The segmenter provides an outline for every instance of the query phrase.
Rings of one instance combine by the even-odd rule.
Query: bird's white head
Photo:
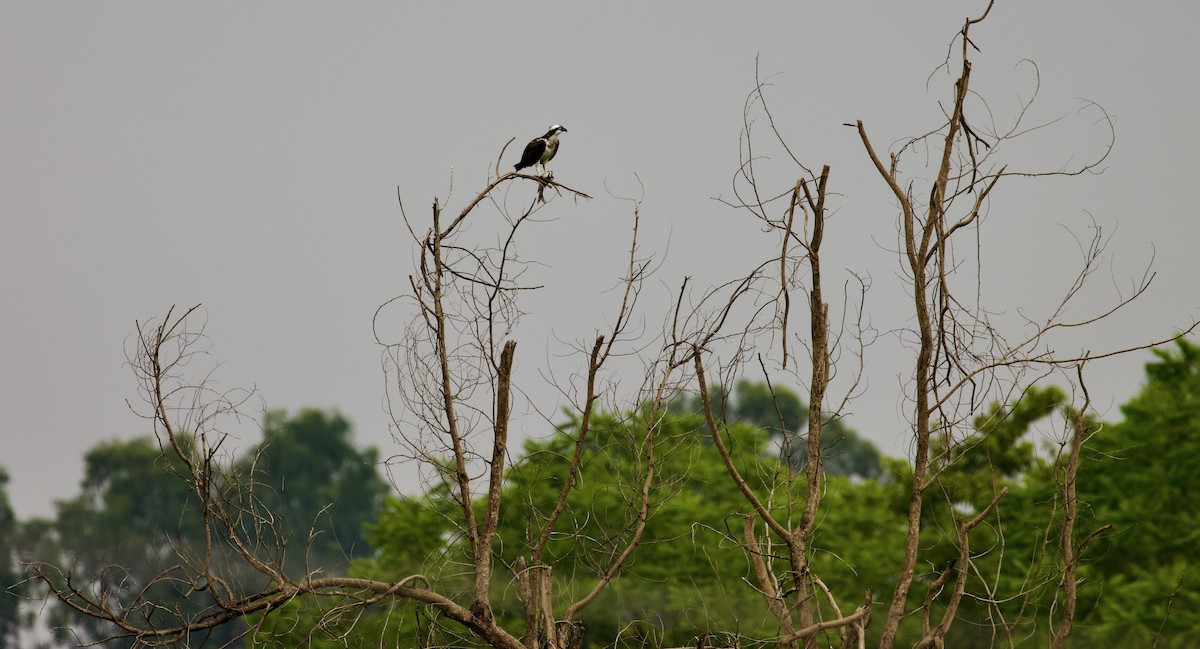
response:
[[[562,132],[567,132],[566,128],[559,124],[555,124],[548,129],[548,135],[555,135]]]

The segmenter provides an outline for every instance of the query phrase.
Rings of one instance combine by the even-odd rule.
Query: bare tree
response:
[[[651,506],[651,488],[655,480],[655,425],[675,387],[676,363],[666,358],[649,363],[641,396],[650,405],[642,432],[630,442],[644,461],[631,479],[638,485],[629,501],[629,526],[621,532],[608,561],[597,567],[597,583],[576,600],[555,606],[553,568],[544,557],[552,536],[561,533],[560,522],[579,475],[593,417],[604,390],[601,374],[608,360],[628,342],[626,332],[642,284],[651,266],[638,256],[636,206],[621,298],[608,331],[596,337],[589,348],[580,348],[584,364],[568,393],[580,418],[572,456],[553,506],[530,522],[525,547],[513,563],[502,567],[517,584],[527,630],[524,639],[513,638],[493,619],[491,591],[498,557],[495,544],[506,464],[510,462],[508,436],[513,396],[512,373],[517,344],[510,336],[520,318],[518,294],[537,287],[520,284],[526,267],[515,250],[518,229],[528,224],[543,203],[548,188],[579,198],[590,198],[549,178],[501,174],[446,226],[440,206],[434,202],[432,226],[420,235],[409,225],[420,251],[419,272],[410,277],[411,293],[407,296],[417,311],[400,342],[386,344],[389,373],[395,378],[392,411],[399,440],[409,458],[426,463],[448,486],[460,514],[454,524],[469,548],[466,569],[475,576],[468,609],[474,621],[468,628],[492,645],[571,648],[583,641],[577,617],[607,587],[640,543]],[[472,209],[489,199],[503,217],[493,245],[480,243],[486,234],[467,241],[462,228]],[[514,214],[491,194],[500,184],[519,177],[538,181],[538,199]]]
[[[1097,234],[1087,246],[1078,275],[1049,314],[1011,330],[993,319],[979,295],[981,228],[996,190],[1014,180],[1094,172],[1107,154],[1071,169],[1013,171],[1003,162],[1007,143],[1036,131],[1023,123],[1028,103],[1008,125],[998,125],[971,89],[973,30],[991,11],[990,3],[980,16],[964,21],[943,66],[953,87],[938,127],[881,155],[862,120],[849,125],[894,201],[903,290],[912,296],[910,338],[916,345],[905,395],[911,406],[912,459],[903,550],[890,594],[841,602],[813,567],[826,482],[822,466],[822,432],[857,395],[872,331],[863,321],[868,281],[852,274],[831,317],[823,243],[841,234],[828,219],[835,180],[828,165],[815,172],[795,156],[774,122],[760,78],[747,103],[733,207],[750,213],[752,225],[779,237],[743,274],[698,292],[684,278],[653,337],[630,331],[639,297],[656,261],[638,248],[639,205],[634,201],[630,245],[622,254],[622,287],[607,326],[575,350],[579,369],[556,386],[571,404],[579,424],[553,504],[530,515],[522,548],[498,548],[507,472],[519,461],[511,447],[514,407],[527,394],[515,377],[522,294],[535,289],[520,235],[546,210],[590,196],[547,177],[500,172],[499,160],[484,189],[454,212],[435,199],[427,223],[402,213],[412,238],[415,263],[403,295],[383,306],[376,317],[377,340],[382,344],[399,456],[423,463],[444,493],[453,530],[444,558],[457,581],[418,572],[393,581],[285,571],[283,558],[293,549],[249,480],[240,479],[221,464],[226,437],[217,421],[236,412],[240,400],[187,377],[184,368],[203,342],[190,310],[139,326],[131,361],[164,451],[179,458],[205,532],[202,547],[176,547],[177,563],[156,577],[204,603],[188,610],[152,598],[147,584],[119,583],[38,563],[33,571],[66,606],[111,624],[112,634],[152,647],[184,642],[218,625],[252,616],[259,623],[295,598],[316,597],[329,603],[318,626],[347,619],[399,598],[435,611],[439,631],[498,649],[577,649],[584,641],[579,616],[614,582],[638,550],[654,510],[662,440],[659,428],[669,399],[685,388],[698,393],[708,435],[748,508],[735,541],[748,561],[747,580],[779,627],[768,641],[786,649],[817,647],[820,637],[835,635],[841,647],[863,647],[873,612],[882,649],[894,647],[904,619],[921,619],[920,647],[942,647],[966,596],[994,602],[998,597],[978,573],[972,531],[997,516],[1007,492],[999,487],[984,506],[965,512],[948,496],[938,499],[939,479],[987,435],[971,423],[992,402],[1008,403],[1023,387],[1053,372],[1082,388],[1085,363],[1146,345],[1093,353],[1061,353],[1052,346],[1052,333],[1098,322],[1138,298],[1152,278],[1099,314],[1072,321],[1064,314],[1100,260],[1104,239]],[[783,452],[765,489],[743,476],[710,387],[752,371],[805,384],[809,406],[807,429],[782,440],[808,448],[804,472],[793,472]],[[626,524],[603,539],[589,539],[571,530],[568,501],[579,480],[594,421],[606,395],[621,407],[641,408],[641,425],[625,442],[638,462],[624,475]],[[1086,399],[1068,414],[1071,433],[1062,480],[1061,603],[1051,646],[1060,647],[1071,630],[1077,599],[1075,566],[1090,537],[1077,540],[1075,481],[1091,426]],[[957,554],[917,596],[921,525],[932,506],[952,519]],[[546,548],[564,536],[595,547],[591,587],[560,593]],[[759,113],[797,171],[798,180],[778,189],[765,180],[752,126]],[[636,389],[623,394],[608,370],[617,356],[636,356],[642,362]],[[497,615],[497,584],[514,584],[522,612],[515,626]],[[930,181],[906,172],[917,149],[932,152]],[[512,208],[509,191],[519,181],[536,182],[537,195]],[[406,323],[394,338],[382,333],[394,307]],[[792,299],[808,307],[808,327],[797,327]],[[555,415],[532,408],[548,422]]]
[[[903,619],[919,612],[923,636],[917,647],[942,647],[972,578],[980,576],[974,565],[980,554],[970,546],[971,531],[995,515],[1008,490],[998,487],[989,503],[976,511],[962,512],[952,500],[935,501],[940,477],[964,451],[987,441],[972,422],[989,402],[1009,403],[1028,384],[1052,373],[1083,386],[1083,366],[1090,361],[1148,346],[1142,345],[1100,352],[1062,353],[1054,349],[1051,333],[1097,323],[1137,299],[1153,279],[1148,273],[1136,290],[1095,315],[1071,321],[1064,314],[1100,261],[1104,240],[1097,231],[1085,247],[1081,268],[1056,307],[1041,320],[1027,320],[1015,334],[994,321],[979,295],[979,229],[997,187],[1014,180],[1078,175],[1096,171],[1111,149],[1112,139],[1099,157],[1076,167],[1042,171],[1013,171],[1002,161],[1007,144],[1038,129],[1023,122],[1030,103],[1023,104],[1011,124],[998,126],[983,100],[971,91],[972,30],[991,12],[991,2],[978,17],[966,19],[948,55],[944,70],[954,73],[952,90],[942,124],[881,157],[862,121],[853,123],[867,157],[892,193],[899,213],[897,228],[905,291],[913,297],[911,338],[916,349],[905,397],[912,405],[912,464],[904,552],[882,620],[879,647],[893,648]],[[779,233],[782,241],[773,328],[780,342],[773,358],[773,372],[787,372],[790,345],[798,343],[809,351],[807,457],[803,486],[795,490],[792,475],[782,470],[768,493],[756,493],[736,468],[705,381],[705,355],[698,348],[694,357],[698,388],[712,438],[734,481],[755,513],[746,517],[742,545],[753,568],[753,585],[780,626],[779,647],[815,647],[817,634],[837,628],[842,647],[862,646],[873,597],[847,615],[811,567],[812,546],[823,486],[820,449],[823,424],[840,416],[858,384],[857,373],[840,399],[830,400],[831,361],[845,344],[860,359],[865,339],[860,320],[844,318],[840,330],[832,328],[822,286],[821,244],[825,236],[830,167],[815,173],[795,156],[777,127],[759,82],[747,103],[742,162],[734,185],[738,200],[727,203],[752,214],[765,230]],[[1087,541],[1073,538],[1077,505],[1074,488],[1081,449],[1088,437],[1087,400],[1068,416],[1071,433],[1063,480],[1060,587],[1062,605],[1051,646],[1061,647],[1076,613],[1076,566]],[[910,594],[922,554],[920,534],[930,504],[942,506],[953,521],[958,557],[929,582],[925,596],[914,606]],[[772,138],[802,173],[792,189],[780,191],[761,180],[765,163],[756,153],[752,128],[754,111],[765,116]],[[806,292],[811,326],[799,337],[789,337],[790,291]],[[933,160],[932,179],[923,188],[918,173],[905,173],[906,163],[917,149]],[[789,286],[791,268],[808,267],[808,286]],[[722,375],[736,374],[738,359],[717,368]],[[997,594],[984,592],[974,595],[982,601],[995,601]],[[769,380],[768,364],[759,353],[758,363]],[[974,124],[981,115],[989,121],[986,130]],[[862,300],[850,300],[844,308],[861,308]],[[945,449],[945,457],[930,457],[935,448]],[[1096,107],[1111,134],[1111,120]]]
[[[543,555],[576,482],[592,416],[601,395],[600,372],[624,337],[648,264],[636,255],[637,209],[622,296],[610,331],[597,337],[585,357],[576,450],[556,504],[530,534],[528,552],[507,568],[518,582],[528,624],[525,639],[513,636],[493,617],[492,588],[498,558],[495,545],[505,467],[510,460],[509,440],[516,342],[508,337],[520,316],[517,294],[532,287],[519,284],[524,267],[514,249],[518,232],[546,202],[546,193],[584,199],[591,197],[549,178],[500,172],[457,214],[447,215],[435,200],[430,226],[421,233],[411,227],[418,255],[407,298],[417,309],[401,343],[385,343],[399,398],[393,409],[399,439],[414,455],[443,474],[459,511],[458,532],[465,541],[472,586],[467,593],[441,592],[427,576],[415,574],[391,583],[357,578],[287,573],[283,567],[288,545],[278,521],[256,495],[257,484],[239,479],[222,465],[220,452],[228,437],[215,423],[223,415],[236,415],[239,402],[213,391],[208,382],[190,383],[183,370],[205,340],[192,321],[195,307],[178,316],[172,308],[159,322],[138,326],[136,347],[130,358],[163,449],[183,461],[181,476],[193,490],[206,537],[203,548],[175,547],[178,562],[156,577],[207,601],[198,612],[169,607],[151,598],[149,585],[106,579],[112,568],[82,578],[70,570],[37,563],[32,570],[67,607],[112,624],[112,638],[132,638],[146,647],[176,644],[230,621],[273,610],[300,596],[321,596],[337,601],[327,620],[397,596],[422,603],[492,647],[577,647],[583,636],[575,618],[609,584],[638,545],[648,517],[655,474],[655,422],[676,388],[672,375],[680,362],[650,362],[646,382],[651,408],[642,436],[634,441],[643,457],[637,493],[629,502],[632,522],[592,589],[556,610],[552,593],[552,570]],[[485,203],[495,205],[505,220],[495,247],[466,240],[467,220]],[[496,198],[499,187],[520,179],[536,181],[538,197],[517,213],[510,215]]]

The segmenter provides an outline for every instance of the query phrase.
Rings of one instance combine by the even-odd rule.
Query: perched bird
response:
[[[544,173],[548,173],[546,165],[556,154],[559,147],[559,134],[568,131],[562,126],[556,123],[542,136],[534,139],[527,144],[520,160],[514,167],[516,171],[532,166],[537,172],[537,165],[541,165]]]

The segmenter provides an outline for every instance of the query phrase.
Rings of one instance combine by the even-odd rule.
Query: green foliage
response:
[[[985,509],[1006,488],[1008,492],[995,510],[967,535],[972,565],[953,625],[946,636],[946,647],[994,647],[993,622],[1000,619],[1012,627],[1014,638],[1044,637],[1062,566],[1057,541],[1061,519],[1061,467],[1040,459],[1030,431],[1037,422],[1062,412],[1067,397],[1058,387],[1031,387],[1012,404],[995,403],[973,421],[973,430],[964,438],[935,437],[931,445],[930,474],[935,476],[925,493],[920,535],[921,561],[909,598],[909,610],[919,610],[934,580],[948,571],[951,581],[935,595],[932,618],[934,625],[940,620],[961,564],[957,527]],[[897,513],[907,508],[912,482],[912,468],[906,461],[886,460],[893,507]],[[902,623],[898,646],[915,644],[921,637],[920,616],[913,615]]]
[[[87,452],[80,496],[56,503],[57,515],[53,521],[34,522],[23,536],[29,539],[28,558],[73,568],[77,579],[99,592],[106,591],[125,606],[140,594],[179,606],[185,614],[194,614],[209,603],[204,596],[186,599],[182,584],[158,580],[162,570],[174,564],[176,548],[187,553],[203,545],[201,521],[195,496],[184,476],[188,475],[183,463],[170,449],[165,456],[154,438],[140,437],[125,441],[115,440],[100,443]],[[92,618],[82,616],[64,607],[50,608],[49,621],[59,642],[67,644],[108,636],[112,628]],[[241,624],[231,624],[214,631],[210,640],[219,643],[235,637]],[[183,435],[178,440],[185,453],[194,453],[193,438]],[[160,610],[150,613],[151,618],[165,624],[172,616]],[[98,575],[104,575],[88,584],[83,576]],[[133,646],[132,642],[112,642],[110,646]]]
[[[1123,421],[1099,427],[1084,447],[1078,485],[1080,507],[1074,539],[1081,558],[1079,610],[1071,645],[1188,647],[1200,620],[1200,573],[1193,548],[1200,539],[1200,511],[1192,489],[1200,474],[1200,346],[1181,340],[1173,350],[1155,352],[1143,389],[1122,408]],[[995,404],[974,421],[975,432],[965,439],[937,440],[930,456],[937,479],[927,491],[921,534],[922,557],[909,605],[917,608],[931,583],[959,554],[954,525],[986,507],[1002,487],[1009,490],[997,511],[969,535],[974,566],[964,600],[946,646],[994,646],[990,623],[1002,615],[1016,645],[1044,645],[1049,621],[1062,615],[1061,535],[1065,453],[1054,445],[1039,452],[1029,431],[1047,416],[1071,415],[1062,390],[1034,387],[1013,404]],[[779,631],[757,591],[740,541],[747,504],[727,473],[695,406],[679,400],[653,422],[656,479],[643,545],[582,617],[591,643],[686,645],[699,633],[736,631],[747,637],[769,638]],[[305,410],[293,418],[274,412],[267,419],[266,440],[237,463],[243,477],[253,467],[294,538],[306,539],[312,525],[323,532],[310,547],[310,558],[342,566],[353,556],[348,574],[392,581],[419,573],[452,597],[469,591],[470,577],[459,509],[447,484],[437,484],[421,496],[384,498],[373,449],[356,450],[343,417]],[[198,529],[191,493],[151,438],[100,444],[89,452],[80,496],[59,503],[57,519],[15,524],[0,481],[0,550],[36,538],[42,552],[77,562],[80,572],[120,563],[133,584],[150,578],[161,553],[192,542]],[[628,539],[645,470],[647,411],[594,414],[579,476],[543,558],[553,567],[556,608],[587,593]],[[881,599],[891,595],[902,550],[912,467],[904,460],[881,458],[867,479],[860,470],[827,476],[809,561],[847,610],[869,588]],[[397,599],[363,611],[333,599],[298,598],[263,619],[255,647],[404,646],[432,641],[467,647],[478,643],[437,635],[428,608]],[[805,486],[777,463],[781,430],[802,429],[807,411],[793,392],[743,382],[721,400],[730,424],[722,430],[740,471],[760,495],[772,491],[773,514],[794,525]],[[497,567],[513,568],[542,532],[568,472],[581,422],[571,417],[546,439],[525,442],[523,457],[507,472],[497,542]],[[507,570],[497,570],[493,606],[512,633],[525,632],[515,584]],[[919,616],[907,617],[897,644],[909,646],[919,638]],[[0,625],[16,617],[1,601]],[[11,637],[10,627],[0,627],[0,644]],[[58,616],[79,631],[82,621]]]
[[[377,471],[378,453],[374,448],[357,449],[353,443],[351,425],[340,414],[305,408],[289,419],[285,411],[268,412],[263,423],[264,441],[247,452],[237,464],[236,471],[242,476],[252,476],[258,487],[257,495],[264,506],[280,518],[289,544],[286,566],[291,571],[316,568],[344,571],[352,558],[368,554],[370,549],[364,538],[363,526],[377,516],[389,487]]]
[[[1096,431],[1083,446],[1077,488],[1079,511],[1072,544],[1080,558],[1078,611],[1069,643],[1072,647],[1125,646],[1192,647],[1195,629],[1200,627],[1200,567],[1194,548],[1200,537],[1200,513],[1191,488],[1200,476],[1195,460],[1200,454],[1200,347],[1181,339],[1174,350],[1156,351],[1157,361],[1146,367],[1147,382],[1138,395],[1122,407],[1123,421],[1108,425],[1091,422]],[[959,516],[967,516],[985,506],[1003,486],[1010,488],[993,519],[969,535],[976,572],[967,588],[978,593],[993,593],[999,605],[983,606],[978,599],[965,601],[958,620],[947,637],[947,646],[990,646],[991,636],[979,631],[998,611],[1013,628],[1015,638],[1045,639],[1049,620],[1059,621],[1063,610],[1061,538],[1066,447],[1052,447],[1039,456],[1026,431],[1038,420],[1059,410],[1067,415],[1065,395],[1055,388],[1032,388],[1016,403],[1004,408],[994,406],[974,422],[980,434],[951,447],[941,442],[933,451],[935,469],[945,468],[926,498],[943,506],[927,508],[922,530],[922,548],[933,578],[957,552],[953,522],[944,504],[954,503]]]
[[[716,386],[710,395],[716,416],[728,422],[744,422],[767,431],[770,439],[779,447],[782,454],[794,468],[803,470],[807,463],[808,451],[806,441],[808,421],[808,407],[794,391],[780,386],[773,387],[764,382],[742,380],[737,382],[732,399],[724,386]],[[882,475],[881,454],[875,445],[848,427],[838,418],[823,423],[821,436],[822,466],[826,474],[854,476],[860,478],[877,478]],[[671,411],[676,414],[697,413],[703,411],[698,395],[687,398],[678,398],[671,403]]]
[[[400,575],[425,570],[446,547],[447,538],[457,523],[456,513],[460,514],[448,498],[448,488],[443,483],[434,492],[419,497],[395,496],[387,498],[378,518],[366,525],[367,539],[371,547],[375,549],[375,567],[391,574]]]
[[[143,437],[100,443],[85,454],[85,473],[78,497],[58,502],[54,521],[32,521],[25,526],[23,558],[74,568],[76,578],[93,575],[111,566],[104,579],[90,585],[131,596],[160,576],[161,570],[177,562],[176,550],[195,557],[205,544],[198,501],[190,486],[191,476],[171,448],[164,453],[155,438]],[[371,551],[364,538],[363,524],[377,517],[387,485],[377,470],[377,453],[372,447],[360,451],[352,444],[350,424],[339,415],[305,409],[291,419],[282,411],[269,413],[264,423],[264,441],[234,461],[234,475],[217,476],[217,487],[228,492],[252,474],[260,484],[256,490],[261,502],[282,515],[285,535],[298,540],[299,548],[288,553],[290,570],[319,569],[344,572],[352,556],[365,556]],[[50,610],[49,622],[60,629],[60,643],[104,637],[112,628],[58,606]],[[180,607],[185,614],[193,614],[210,604],[203,595],[183,591],[185,584],[157,583],[148,595]],[[246,627],[239,621],[193,643],[218,646],[234,637]],[[192,437],[183,434],[177,439],[186,455],[195,453]],[[301,550],[311,528],[318,532],[306,558]],[[214,547],[218,556],[229,548]]]
[[[627,624],[650,619],[665,642],[686,641],[699,631],[734,628],[744,617],[758,622],[764,611],[755,598],[730,599],[730,586],[746,574],[746,562],[736,544],[746,506],[710,442],[700,415],[667,415],[654,423],[656,483],[642,545],[628,562],[616,582],[581,616],[592,637],[616,638]],[[571,601],[586,593],[628,541],[644,473],[647,412],[623,414],[605,413],[594,415],[577,488],[571,492],[559,525],[546,550],[545,562],[555,567],[556,591]],[[571,419],[548,441],[526,444],[524,460],[509,473],[501,530],[505,561],[515,561],[517,552],[542,532],[542,525],[556,501],[571,460],[579,422]],[[742,471],[757,489],[770,474],[763,461],[768,439],[763,431],[743,423],[730,427],[727,438]]]
[[[102,442],[85,454],[85,472],[79,497],[58,503],[57,531],[64,542],[75,544],[73,556],[88,569],[99,569],[108,559],[117,558],[123,565],[140,564],[160,555],[170,543],[198,538],[200,531],[200,523],[190,485],[180,477],[187,474],[181,462],[170,450],[165,456],[154,438],[142,437],[130,440]],[[193,439],[181,436],[181,446],[191,452]]]
[[[1173,350],[1153,350],[1158,360],[1146,366],[1147,381],[1136,396],[1122,407],[1123,421],[1100,429],[1086,447],[1079,483],[1080,500],[1087,503],[1082,532],[1086,535],[1103,523],[1113,526],[1090,547],[1080,574],[1085,580],[1081,602],[1087,604],[1086,623],[1072,635],[1079,647],[1100,642],[1147,646],[1162,628],[1160,646],[1194,646],[1182,638],[1193,636],[1200,623],[1200,568],[1195,547],[1200,538],[1200,507],[1194,486],[1200,482],[1200,362],[1200,346],[1180,338]]]
[[[981,511],[1003,487],[1015,487],[1020,485],[1024,476],[1037,466],[1036,446],[1027,434],[1034,423],[1058,412],[1066,402],[1066,395],[1060,388],[1053,386],[1043,387],[1033,386],[1028,389],[1014,405],[992,404],[988,410],[974,419],[974,432],[965,439],[951,441],[943,437],[936,438],[931,445],[931,469],[939,475],[930,497],[950,503],[966,505],[970,511]]]
[[[774,392],[766,382],[751,382],[747,380],[739,380],[735,388],[735,399],[730,420],[745,421],[766,430],[771,436],[780,436],[788,432],[796,433],[806,429],[808,418],[808,408],[794,391],[783,387],[775,387]]]
[[[737,631],[749,636],[768,637],[778,633],[777,621],[767,613],[763,600],[744,580],[753,579],[741,542],[744,515],[750,513],[744,497],[730,479],[700,415],[675,407],[670,414],[659,413],[653,424],[656,481],[643,542],[609,587],[581,616],[591,642],[690,644],[699,633]],[[543,558],[553,569],[557,610],[588,592],[628,541],[645,469],[647,411],[594,414],[582,457],[580,474]],[[894,507],[896,484],[834,476],[827,480],[810,561],[843,602],[859,602],[867,589],[884,593],[894,582],[894,568],[903,550],[904,511]],[[390,581],[416,572],[428,576],[440,592],[463,596],[469,590],[469,571],[462,534],[457,533],[462,519],[447,486],[441,483],[421,497],[390,499],[368,535],[378,555],[355,560],[354,571]],[[573,457],[581,422],[571,417],[548,439],[525,442],[523,458],[507,472],[498,533],[498,566],[515,566],[541,534],[558,498]],[[409,645],[423,640],[418,607],[366,613],[353,628],[316,604],[294,605],[294,631],[274,640],[290,647],[312,640],[315,647],[346,632],[349,644]],[[759,494],[768,494],[771,484],[788,475],[776,462],[768,430],[736,421],[724,430],[725,443],[733,452],[738,469]],[[520,636],[525,622],[511,577],[498,575],[493,604],[498,619]],[[793,480],[791,499],[777,489],[774,504],[779,519],[794,521],[799,514],[789,503],[803,502],[803,480]],[[329,624],[314,635],[308,630],[321,619]],[[289,629],[289,624],[275,621],[273,630]]]

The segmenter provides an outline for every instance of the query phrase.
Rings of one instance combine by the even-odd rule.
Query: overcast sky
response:
[[[370,321],[377,306],[403,290],[413,250],[397,208],[397,190],[413,216],[423,218],[435,194],[455,207],[484,184],[505,141],[523,143],[558,121],[569,128],[553,166],[558,180],[597,197],[588,203],[553,202],[524,243],[546,288],[528,301],[518,363],[527,393],[555,398],[536,368],[564,350],[553,341],[591,339],[611,304],[631,221],[628,203],[613,196],[644,196],[642,248],[665,259],[643,302],[653,323],[684,274],[702,282],[739,272],[762,252],[745,217],[712,198],[730,195],[745,99],[754,86],[756,58],[779,126],[805,164],[831,164],[835,215],[829,227],[825,263],[837,279],[853,271],[873,278],[866,310],[881,333],[908,326],[895,255],[895,209],[847,122],[862,118],[881,149],[937,126],[948,77],[936,71],[964,17],[982,2],[613,3],[124,3],[0,2],[0,458],[18,516],[51,515],[54,501],[77,494],[83,452],[102,440],[150,433],[125,405],[137,395],[123,352],[135,322],[159,316],[170,306],[202,303],[221,386],[255,386],[266,408],[335,407],[355,423],[359,442],[392,449],[383,402],[385,386]],[[1077,316],[1129,289],[1152,260],[1158,274],[1145,299],[1113,324],[1066,342],[1065,349],[1097,351],[1170,335],[1200,314],[1196,185],[1200,144],[1200,3],[1002,1],[976,32],[974,83],[1002,121],[1033,91],[1035,60],[1042,87],[1029,124],[1065,119],[1013,152],[1014,161],[1045,170],[1087,159],[1102,150],[1107,132],[1085,100],[1097,101],[1115,120],[1116,144],[1101,176],[1006,185],[980,233],[995,251],[988,289],[1003,312],[1044,309],[1067,285],[1080,257],[1073,236],[1096,221],[1110,237],[1109,254]],[[848,423],[892,454],[908,452],[901,385],[906,355],[886,334],[867,354],[867,392],[852,405]],[[1089,385],[1100,413],[1111,420],[1141,382],[1144,353],[1093,367]],[[770,174],[786,189],[796,171],[778,158]]]

